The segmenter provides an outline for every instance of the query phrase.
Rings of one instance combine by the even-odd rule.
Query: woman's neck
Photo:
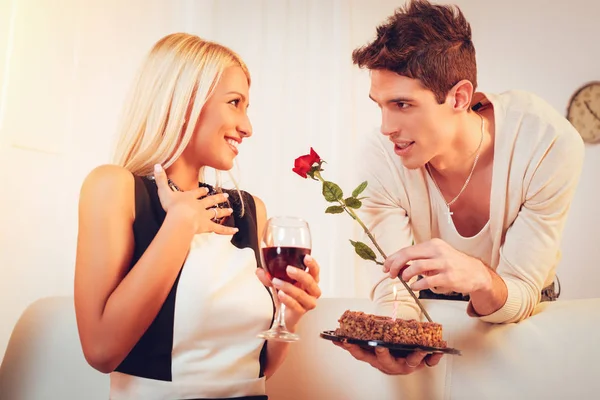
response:
[[[186,163],[184,159],[181,157],[173,163],[166,171],[167,177],[181,189],[181,190],[186,191],[194,189],[198,187],[199,173],[199,167]]]

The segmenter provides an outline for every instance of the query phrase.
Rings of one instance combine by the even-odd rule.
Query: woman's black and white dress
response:
[[[221,235],[213,233],[198,234],[193,238],[187,258],[161,310],[147,331],[120,365],[110,375],[110,395],[112,400],[153,399],[176,399],[265,398],[265,379],[263,375],[266,352],[266,342],[256,337],[258,333],[269,328],[273,318],[273,302],[269,292],[255,275],[255,269],[260,265],[255,206],[252,196],[242,191],[246,213],[240,217],[241,202],[237,191],[228,191],[234,213],[224,224],[240,229],[235,235]],[[134,224],[135,250],[131,266],[135,264],[152,241],[166,216],[158,198],[156,184],[147,178],[135,177],[136,218]]]

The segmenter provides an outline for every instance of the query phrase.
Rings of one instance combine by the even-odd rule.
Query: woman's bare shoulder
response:
[[[132,173],[121,166],[106,164],[94,168],[86,177],[83,182],[80,194],[81,205],[84,207],[88,206],[94,208],[102,207],[111,209],[125,207],[129,210],[133,209],[135,185],[134,177]]]

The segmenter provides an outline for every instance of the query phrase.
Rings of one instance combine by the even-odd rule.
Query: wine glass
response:
[[[273,277],[294,284],[296,281],[288,276],[286,268],[290,266],[305,270],[304,256],[311,253],[311,237],[308,223],[301,219],[294,217],[282,216],[270,218],[267,222],[262,238],[261,251],[262,267]],[[301,339],[297,334],[289,332],[285,324],[285,304],[281,303],[277,295],[277,289],[270,287],[276,307],[276,314],[272,325],[270,329],[259,334],[258,337],[269,340],[292,342]]]

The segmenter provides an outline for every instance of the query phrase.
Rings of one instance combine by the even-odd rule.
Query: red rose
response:
[[[294,165],[293,171],[302,177],[307,179],[307,175],[311,170],[314,165],[320,163],[322,158],[318,155],[311,146],[310,154],[304,155],[299,157],[295,160]]]

